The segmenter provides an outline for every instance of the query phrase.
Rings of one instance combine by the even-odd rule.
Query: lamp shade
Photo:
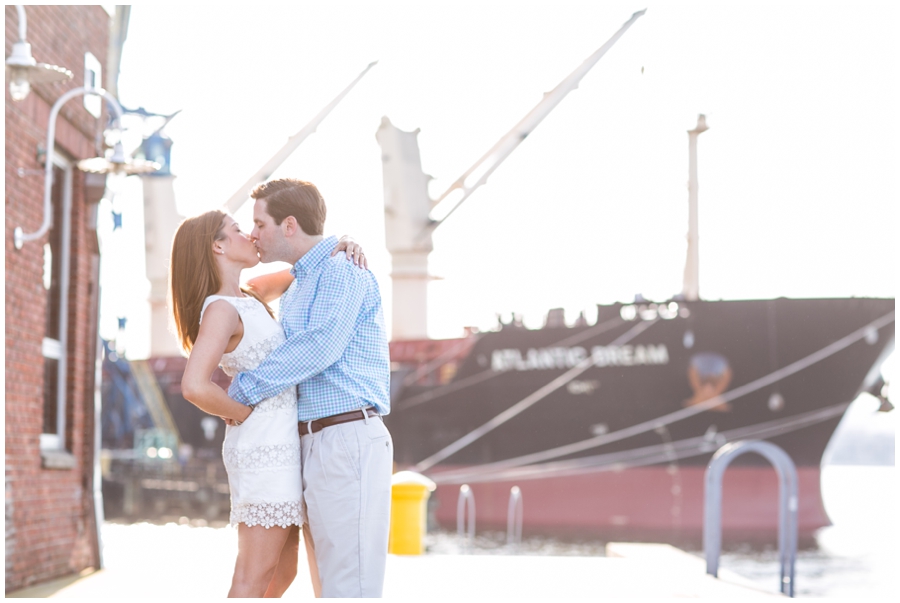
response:
[[[11,55],[6,60],[6,72],[7,78],[10,82],[10,91],[13,101],[21,101],[28,95],[31,85],[61,81],[72,78],[72,72],[61,67],[37,62],[32,56],[30,44],[24,41],[18,41],[13,44]]]
[[[127,175],[152,173],[160,169],[160,163],[138,159],[131,160],[126,157],[121,143],[116,143],[109,157],[97,157],[79,161],[77,165],[80,170],[93,173],[119,174],[123,173]]]
[[[158,163],[142,160],[120,161],[113,161],[113,158],[100,157],[96,157],[79,161],[77,165],[79,169],[86,172],[99,173],[124,173],[129,175],[136,174],[144,174],[154,172],[161,167]]]

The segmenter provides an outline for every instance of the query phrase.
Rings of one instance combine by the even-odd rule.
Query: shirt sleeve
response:
[[[365,272],[345,261],[331,263],[320,276],[313,301],[309,310],[310,316],[307,329],[293,334],[264,360],[255,370],[236,374],[229,389],[229,396],[244,404],[254,404],[279,393],[288,387],[295,386],[321,372],[339,360],[354,334],[357,320],[365,297]]]

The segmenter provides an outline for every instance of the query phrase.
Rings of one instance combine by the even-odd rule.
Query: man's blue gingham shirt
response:
[[[342,254],[329,256],[338,242],[334,236],[321,241],[303,256],[291,270],[295,280],[282,298],[280,312],[286,341],[274,351],[254,370],[236,375],[229,390],[229,396],[244,404],[255,404],[280,392],[296,384],[299,398],[298,421],[309,421],[373,405],[381,415],[390,411],[389,385],[390,379],[390,362],[378,285],[371,272],[357,267]]]

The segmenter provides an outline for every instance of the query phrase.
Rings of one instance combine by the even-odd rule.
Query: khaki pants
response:
[[[391,436],[380,417],[368,417],[364,420],[329,426],[315,433],[301,436],[303,493],[313,545],[324,597],[382,597],[389,534],[393,448]]]

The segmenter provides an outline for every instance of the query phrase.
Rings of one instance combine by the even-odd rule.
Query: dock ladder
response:
[[[524,513],[523,501],[521,491],[518,486],[512,486],[508,506],[507,529],[507,545],[515,551],[517,551],[522,542],[523,517]]]
[[[475,502],[473,492],[468,484],[463,484],[460,488],[457,507],[457,533],[461,538],[465,533],[466,539],[465,551],[471,553],[474,546],[475,524]],[[468,520],[466,523],[466,511],[468,511]]]
[[[703,542],[708,574],[718,577],[718,570],[722,538],[722,487],[724,472],[732,461],[740,455],[753,452],[762,456],[774,466],[779,478],[779,513],[778,536],[781,580],[780,591],[790,597],[794,596],[795,565],[798,533],[798,477],[794,463],[783,449],[769,442],[758,440],[744,440],[723,445],[713,456],[707,468],[705,476]]]

